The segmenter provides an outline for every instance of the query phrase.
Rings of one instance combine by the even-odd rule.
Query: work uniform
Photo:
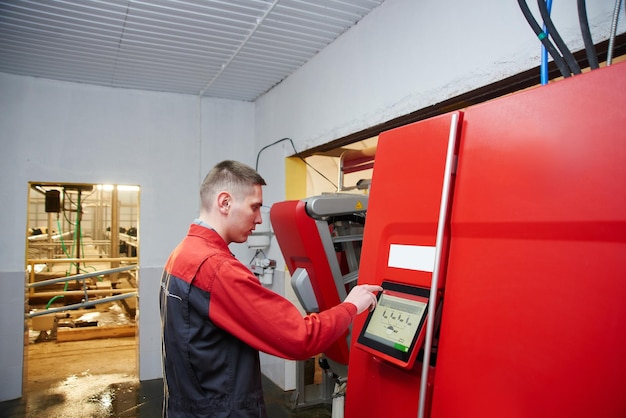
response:
[[[162,276],[160,299],[165,396],[164,415],[172,417],[266,417],[261,382],[259,350],[275,356],[297,360],[307,359],[321,352],[340,337],[344,336],[357,311],[352,303],[342,303],[324,312],[303,317],[296,307],[276,293],[263,287],[255,275],[232,255],[225,241],[213,229],[195,223],[190,226],[188,234],[169,257]]]

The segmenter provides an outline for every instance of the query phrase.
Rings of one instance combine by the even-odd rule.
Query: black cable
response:
[[[563,59],[545,33],[534,18],[527,5],[525,0],[517,0],[521,10],[530,26],[553,59],[563,77],[567,78],[567,77],[571,76],[571,72]]]
[[[585,0],[577,0],[579,22],[584,43],[589,66],[593,70],[599,68],[599,64],[598,60],[597,55],[591,34],[589,26],[586,8]]]
[[[73,224],[73,222],[71,218],[71,215],[74,211],[71,206],[75,204],[74,203],[68,193],[67,194],[65,188],[63,188],[62,206],[62,210],[63,216],[66,222],[70,225],[70,229]],[[66,209],[66,206],[65,201],[66,197],[69,202],[70,207]],[[70,216],[69,218],[67,214],[69,212]]]
[[[309,167],[316,172],[326,180],[333,185],[334,188],[337,189],[337,186],[329,179],[323,174],[307,162],[303,157],[299,156],[294,144],[291,138],[286,137],[276,141],[270,144],[265,146],[260,149],[257,155],[255,166],[255,170],[258,171],[259,155],[260,157],[261,152],[268,148],[277,144],[284,141],[289,141],[297,157],[305,163]]]
[[[553,23],[546,5],[545,0],[536,0],[544,23],[548,32],[553,39],[570,69],[573,74],[581,74],[581,70],[575,58],[561,37]]]
[[[257,249],[255,253],[248,264],[249,265],[251,265],[254,260],[258,255],[261,251],[260,249]]]
[[[258,167],[259,159],[261,152],[268,148],[277,144],[284,141],[291,140],[290,138],[283,138],[281,139],[276,141],[272,143],[261,148],[257,154],[257,156],[255,165],[255,169],[258,173]],[[293,142],[292,145],[293,147]],[[295,146],[294,149],[295,151]]]

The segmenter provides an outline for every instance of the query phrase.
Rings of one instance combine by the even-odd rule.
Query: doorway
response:
[[[92,408],[102,409],[111,395],[105,387],[138,381],[137,305],[139,272],[139,202],[140,190],[139,186],[74,183],[29,182],[26,242],[26,304],[24,366],[24,397],[40,396],[50,398],[71,396],[79,386],[83,392],[91,387],[94,392]]]

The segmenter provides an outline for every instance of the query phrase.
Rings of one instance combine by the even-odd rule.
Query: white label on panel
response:
[[[420,271],[433,272],[434,270],[436,247],[432,246],[400,245],[402,244],[391,244],[389,252],[388,266],[393,267]]]

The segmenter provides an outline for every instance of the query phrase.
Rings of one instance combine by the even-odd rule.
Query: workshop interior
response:
[[[626,133],[626,6],[622,0],[604,1],[605,13],[590,26],[588,13],[594,1],[520,0],[514,3],[517,22],[535,38],[532,67],[509,77],[490,77],[488,84],[353,130],[334,127],[321,144],[309,139],[294,142],[288,129],[264,143],[252,142],[247,149],[220,141],[219,120],[229,120],[228,111],[218,111],[199,129],[198,148],[160,148],[158,161],[142,165],[145,176],[122,176],[96,155],[129,143],[113,139],[79,151],[95,161],[72,166],[77,151],[58,141],[45,169],[10,188],[21,202],[10,206],[27,224],[14,227],[26,234],[2,243],[23,258],[23,269],[16,273],[23,291],[2,306],[4,348],[20,347],[11,364],[0,367],[3,379],[17,382],[0,397],[1,416],[153,416],[160,413],[163,395],[156,296],[163,255],[180,239],[195,212],[197,186],[215,154],[241,159],[267,178],[283,180],[279,186],[266,185],[262,224],[232,252],[266,286],[289,298],[305,314],[318,313],[341,303],[355,284],[380,284],[376,308],[357,317],[349,330],[322,353],[301,362],[261,356],[269,417],[396,418],[586,417],[615,418],[626,417],[626,303]],[[253,126],[271,124],[272,91],[286,89],[306,66],[385,9],[406,4],[396,0],[322,1],[278,0],[129,2],[0,2],[0,75],[52,80],[52,89],[62,91],[64,83],[78,83],[89,88],[161,93],[154,77],[165,64],[163,83],[175,91],[173,107],[189,94],[198,115],[242,101],[248,109],[261,102],[264,110],[248,114]],[[109,44],[107,25],[114,25],[116,14],[133,12],[134,3],[140,3],[134,17],[149,26],[176,14],[167,30],[153,38],[128,24],[128,36],[160,46],[166,55],[181,47],[179,60],[192,51],[176,33],[188,32],[214,9],[212,36],[237,23],[227,17],[256,10],[255,27],[240,39],[233,54],[211,48],[208,34],[196,38],[201,53],[229,55],[225,63],[215,67],[215,77],[195,85],[196,68],[178,74],[152,51],[136,50],[129,68],[117,67],[115,82],[105,70],[90,69],[84,60],[99,61],[78,38],[93,15],[102,15],[106,24],[87,42]],[[283,20],[291,24],[287,38],[314,31],[303,23],[306,18],[322,27],[355,16],[321,46],[302,38],[303,50],[317,51],[289,62],[278,76],[267,68],[284,63],[271,53],[287,46],[273,40],[259,48]],[[116,126],[74,119],[64,120],[47,121],[52,127],[89,133],[94,123],[116,135]],[[68,52],[48,39],[61,33],[77,49],[68,62]],[[556,8],[568,8],[568,30],[561,33],[558,20],[550,18]],[[119,167],[140,164],[141,156],[119,153]],[[135,126],[130,134],[150,148],[149,135]],[[2,143],[9,144],[18,122],[0,119],[9,128]],[[182,185],[170,171],[191,164]],[[131,68],[147,75],[122,75]],[[248,74],[245,67],[266,59]],[[203,108],[206,97],[219,100]],[[155,68],[140,67],[142,59]]]

